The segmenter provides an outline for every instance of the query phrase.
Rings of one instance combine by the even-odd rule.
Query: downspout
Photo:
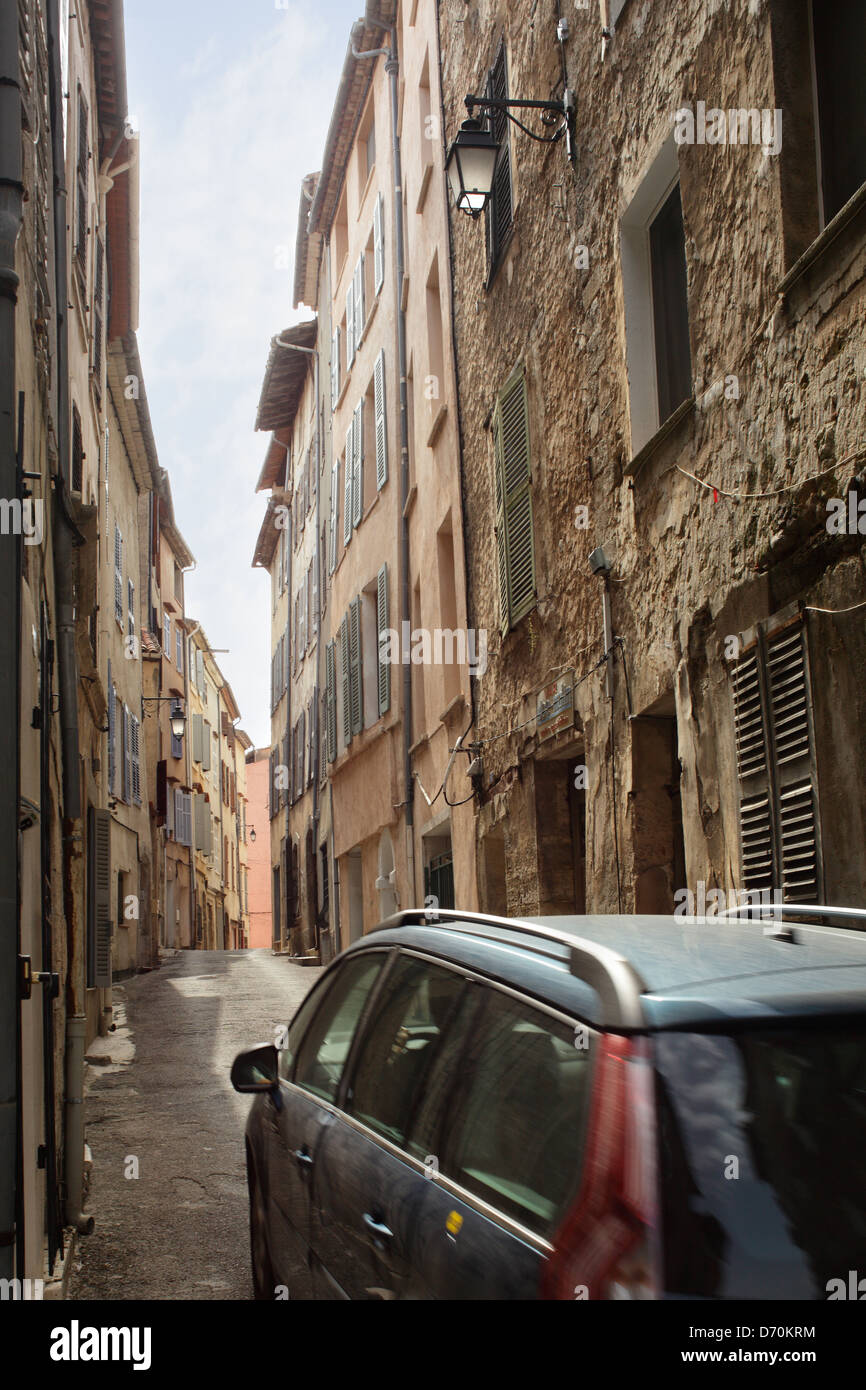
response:
[[[75,642],[75,600],[73,570],[73,547],[82,543],[72,521],[68,502],[69,464],[67,205],[63,135],[59,0],[51,0],[47,7],[54,177],[55,311],[57,327],[57,414],[56,429],[58,458],[56,523],[52,529],[55,576],[55,591],[63,792],[62,846],[63,909],[67,927],[66,1085],[64,1161],[66,1222],[83,1234],[93,1230],[94,1220],[83,1213],[84,1112],[83,1086],[86,1019],[84,937],[80,910],[82,894],[75,891],[74,866],[82,858],[83,832],[79,762],[78,711],[78,669]]]
[[[409,581],[409,523],[406,513],[409,491],[409,456],[407,382],[406,319],[402,303],[402,288],[404,273],[404,242],[401,157],[398,116],[399,101],[398,82],[399,65],[396,28],[368,17],[354,26],[353,34],[360,31],[362,25],[370,24],[388,31],[390,48],[360,52],[352,45],[352,54],[357,58],[385,56],[390,92],[394,178],[395,250],[394,256],[399,368],[401,461],[400,478],[400,600],[401,632],[405,630],[402,624],[410,622]],[[412,744],[412,699],[411,664],[402,664],[402,716],[407,873],[411,906],[416,898],[414,828],[414,782],[410,749]]]
[[[0,624],[0,758],[9,775],[5,777],[0,802],[0,951],[0,1276],[12,1278],[15,1266],[16,1223],[21,1238],[19,1152],[20,1108],[19,1083],[19,1012],[18,991],[19,911],[18,853],[11,848],[18,845],[20,648],[18,637],[21,597],[20,541],[0,546],[0,595],[4,611],[12,620]],[[15,414],[16,363],[15,332],[18,279],[15,269],[16,244],[22,222],[21,95],[19,87],[18,6],[0,5],[0,496],[10,500],[19,498]]]

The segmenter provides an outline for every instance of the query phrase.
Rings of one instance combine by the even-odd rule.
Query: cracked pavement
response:
[[[96,1219],[93,1234],[78,1238],[69,1299],[252,1299],[243,1134],[251,1099],[234,1092],[228,1079],[232,1060],[242,1048],[273,1039],[274,1025],[288,1022],[322,969],[294,965],[264,949],[239,952],[176,952],[158,970],[114,987],[116,1032],[92,1045],[86,1070],[86,1139],[92,1153],[92,1175],[86,1211]]]

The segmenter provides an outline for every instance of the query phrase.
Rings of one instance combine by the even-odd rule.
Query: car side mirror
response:
[[[239,1053],[234,1060],[231,1071],[231,1082],[236,1091],[244,1093],[269,1091],[278,1084],[278,1055],[276,1047],[272,1044],[264,1044]]]

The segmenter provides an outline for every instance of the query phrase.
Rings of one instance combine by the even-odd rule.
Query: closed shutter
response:
[[[364,437],[363,426],[364,404],[362,398],[355,407],[352,426],[353,442],[352,501],[352,521],[354,528],[360,524],[363,513],[363,481]]]
[[[377,576],[377,623],[378,645],[377,653],[378,671],[378,715],[382,715],[390,709],[391,669],[390,660],[382,660],[383,645],[387,640],[387,634],[389,627],[389,601],[387,564],[383,564]]]
[[[354,423],[347,428],[345,444],[344,479],[344,503],[343,536],[344,545],[348,545],[351,539],[353,521],[352,485],[354,472]]]
[[[316,768],[317,707],[315,698],[312,698],[308,706],[307,722],[308,726],[308,750],[307,773],[307,785],[311,785],[314,781]]]
[[[328,542],[328,567],[329,573],[333,573],[336,567],[339,505],[339,480],[340,462],[338,457],[332,467],[330,519]]]
[[[204,660],[203,653],[200,649],[196,648],[196,686],[199,693],[203,693],[205,681],[204,672]]]
[[[115,695],[112,680],[112,667],[110,659],[108,665],[107,689],[108,739],[108,789],[110,794],[114,794],[116,773],[115,762]]]
[[[311,605],[310,628],[310,642],[312,643],[316,635],[319,617],[319,557],[318,551],[311,564]]]
[[[202,742],[203,722],[201,713],[194,712],[192,716],[192,754],[194,762],[202,764]]]
[[[305,713],[302,709],[299,715],[297,726],[297,786],[296,793],[299,798],[303,793],[305,782],[305,756],[306,752],[305,733]]]
[[[156,768],[156,790],[155,809],[157,817],[165,820],[168,810],[168,803],[167,764],[166,760],[158,760]]]
[[[131,788],[130,749],[130,717],[128,707],[124,704],[122,708],[122,800],[129,805]]]
[[[202,757],[201,761],[203,770],[208,771],[211,767],[211,754],[212,732],[211,726],[209,722],[204,720],[202,724]]]
[[[385,381],[385,360],[384,349],[381,349],[377,357],[374,368],[375,444],[377,489],[381,490],[387,480],[388,474],[387,445],[386,394]]]
[[[533,607],[535,600],[535,572],[531,488],[530,449],[526,384],[522,370],[518,369],[500,393],[495,414],[494,433],[497,515],[497,560],[499,571],[502,632],[507,632]]]
[[[88,165],[89,161],[88,136],[88,110],[79,88],[78,97],[78,140],[76,182],[76,235],[75,256],[82,279],[86,283],[86,245],[89,220],[88,199]]]
[[[140,746],[140,721],[130,713],[131,759],[131,775],[132,797],[135,804],[140,805],[142,800],[141,791]]]
[[[364,254],[362,253],[356,266],[353,276],[354,298],[355,348],[356,353],[362,340],[365,324],[365,311]]]
[[[351,679],[351,723],[353,736],[363,729],[363,679],[362,666],[360,598],[356,597],[349,605],[349,636]]]
[[[92,363],[95,392],[98,404],[101,404],[101,386],[103,351],[104,289],[104,248],[102,242],[97,238],[95,252],[95,280],[92,355]]]
[[[135,587],[133,579],[128,579],[128,626],[127,631],[129,636],[134,638],[136,634],[135,617]]]
[[[490,197],[487,209],[487,238],[489,271],[495,269],[512,223],[512,203],[509,124],[505,110],[492,110],[489,120],[489,128],[499,146]],[[497,57],[488,79],[488,94],[493,98],[508,99],[508,80],[505,47],[504,42],[500,47]]]
[[[742,887],[751,893],[779,891],[784,902],[820,902],[823,875],[811,719],[811,695],[806,627],[800,612],[787,610],[757,627],[754,639],[742,654],[733,674],[735,736],[740,798],[739,813]]]
[[[378,295],[384,282],[384,204],[382,194],[378,193],[374,209],[373,231],[374,235],[374,286],[375,294]]]
[[[88,917],[88,986],[107,989],[112,983],[111,950],[111,863],[110,854],[111,816],[109,810],[91,807],[88,814],[88,904],[89,908]]]
[[[331,352],[331,385],[332,407],[336,402],[339,396],[340,386],[340,328],[338,325],[332,337]]]
[[[268,801],[269,819],[273,819],[275,813],[276,795],[274,771],[275,771],[275,751],[272,749],[269,754],[269,797]]]
[[[114,596],[115,618],[122,628],[123,620],[123,545],[122,534],[119,528],[115,523],[114,552]]]
[[[349,619],[347,614],[341,622],[340,635],[341,686],[343,737],[344,745],[348,746],[351,741],[352,735],[351,700],[351,673],[349,643]]]
[[[331,762],[335,761],[337,750],[336,693],[336,660],[335,643],[332,641],[326,644],[326,726],[327,760]]]
[[[354,286],[354,278],[348,287],[346,299],[346,362],[348,371],[354,360],[356,348],[355,337]]]

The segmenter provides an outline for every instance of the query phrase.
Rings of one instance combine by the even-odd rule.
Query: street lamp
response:
[[[457,207],[475,220],[484,209],[492,192],[496,163],[500,146],[493,133],[472,115],[476,108],[489,121],[495,112],[501,112],[529,137],[541,143],[556,143],[565,135],[567,158],[574,163],[575,97],[573,89],[565,88],[562,101],[543,101],[528,99],[485,97],[470,94],[464,98],[469,118],[463,122],[449,149],[446,159],[446,171]],[[513,115],[510,108],[541,111],[542,124],[556,127],[552,135],[543,136],[532,131]]]
[[[254,843],[256,839],[256,832],[254,827],[250,827],[249,834],[250,842]]]
[[[151,697],[141,696],[142,708],[142,718],[146,717],[147,712],[145,708],[145,703],[170,703],[171,707],[170,714],[170,726],[172,735],[177,739],[182,739],[185,731],[186,717],[182,700],[175,696],[164,696]]]

